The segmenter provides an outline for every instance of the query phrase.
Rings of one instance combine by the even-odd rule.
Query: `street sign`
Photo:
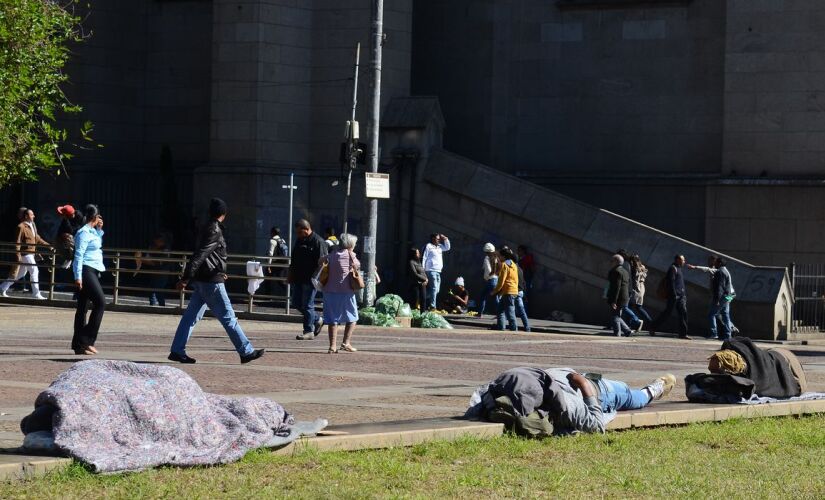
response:
[[[386,199],[390,198],[390,193],[389,174],[381,173],[372,173],[369,172],[365,173],[366,181],[366,198],[382,198]]]

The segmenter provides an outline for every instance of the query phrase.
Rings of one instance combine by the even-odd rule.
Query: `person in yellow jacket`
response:
[[[513,252],[508,246],[504,246],[498,251],[502,261],[498,275],[498,284],[492,294],[499,296],[497,316],[497,329],[504,331],[505,314],[506,316],[509,330],[513,331],[517,331],[515,308],[516,299],[518,295],[518,269]]]

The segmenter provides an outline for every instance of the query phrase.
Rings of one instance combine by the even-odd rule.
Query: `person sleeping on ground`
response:
[[[675,386],[675,376],[671,374],[663,375],[641,389],[632,389],[624,382],[604,378],[599,374],[581,374],[569,368],[549,368],[519,367],[505,371],[489,383],[478,388],[473,395],[465,418],[478,418],[505,424],[507,429],[518,434],[530,437],[542,437],[583,432],[588,433],[604,432],[607,425],[615,416],[617,411],[640,409],[668,394]]]
[[[764,349],[755,345],[751,339],[744,337],[737,337],[724,341],[720,350],[708,357],[708,369],[710,373],[700,373],[689,375],[685,378],[687,398],[692,402],[736,403],[751,399],[754,395],[759,398],[784,399],[798,397],[807,391],[807,380],[801,364],[796,356],[788,350],[783,348]]]

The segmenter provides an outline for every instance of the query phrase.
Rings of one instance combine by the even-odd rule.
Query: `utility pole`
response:
[[[359,127],[356,118],[357,96],[359,74],[360,56],[360,49],[361,45],[358,41],[356,49],[356,55],[354,71],[351,119],[348,123],[346,134],[348,158],[348,168],[343,220],[343,233],[348,233],[348,203],[351,192],[351,184],[352,172],[356,169],[357,160],[360,150],[358,149],[359,133]]]
[[[290,173],[290,181],[288,185],[282,185],[282,189],[289,189],[289,214],[288,243],[288,247],[290,250],[290,259],[292,248],[293,232],[294,220],[293,222],[294,192],[297,188],[294,183],[294,173]],[[289,283],[286,284],[285,314],[289,315],[290,303],[290,296],[291,288]]]
[[[373,0],[373,88],[369,154],[370,166],[370,172],[378,173],[381,93],[382,49],[384,36],[383,29],[383,10],[384,4],[383,0]],[[364,272],[366,287],[364,297],[365,305],[370,305],[374,302],[375,280],[375,269],[377,240],[378,200],[372,197],[369,201],[368,235],[365,239],[363,249],[365,259]]]

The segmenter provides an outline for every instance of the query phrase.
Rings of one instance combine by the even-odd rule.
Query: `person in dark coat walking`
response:
[[[315,309],[316,290],[312,283],[312,278],[319,265],[321,258],[328,255],[328,246],[324,239],[312,230],[309,220],[301,219],[295,225],[296,232],[298,237],[294,245],[288,275],[288,282],[293,288],[292,299],[295,306],[303,315],[303,333],[296,336],[297,340],[312,340],[319,334],[323,325],[323,319],[316,314]]]
[[[225,284],[227,277],[227,252],[222,223],[225,219],[227,212],[227,204],[219,198],[213,198],[209,205],[209,220],[199,233],[194,251],[185,268],[181,279],[175,287],[179,291],[184,289],[191,283],[193,291],[188,305],[177,328],[168,359],[181,363],[196,363],[195,359],[186,354],[185,348],[195,326],[202,318],[208,307],[224,328],[240,357],[240,363],[247,363],[261,357],[264,353],[265,349],[254,349],[252,344],[245,335],[238,321],[227,294]]]
[[[611,258],[612,267],[608,274],[608,280],[609,284],[606,297],[608,305],[610,306],[611,320],[614,335],[619,336],[630,336],[632,332],[631,328],[625,323],[621,316],[624,309],[627,305],[629,301],[629,273],[624,267],[624,258],[620,255],[616,254]]]
[[[685,257],[682,255],[676,255],[673,262],[668,271],[666,277],[666,297],[667,301],[665,310],[652,322],[649,328],[650,335],[653,336],[661,325],[671,314],[675,307],[678,316],[679,324],[679,338],[689,340],[688,331],[687,303],[686,290],[682,269],[685,263]]]

